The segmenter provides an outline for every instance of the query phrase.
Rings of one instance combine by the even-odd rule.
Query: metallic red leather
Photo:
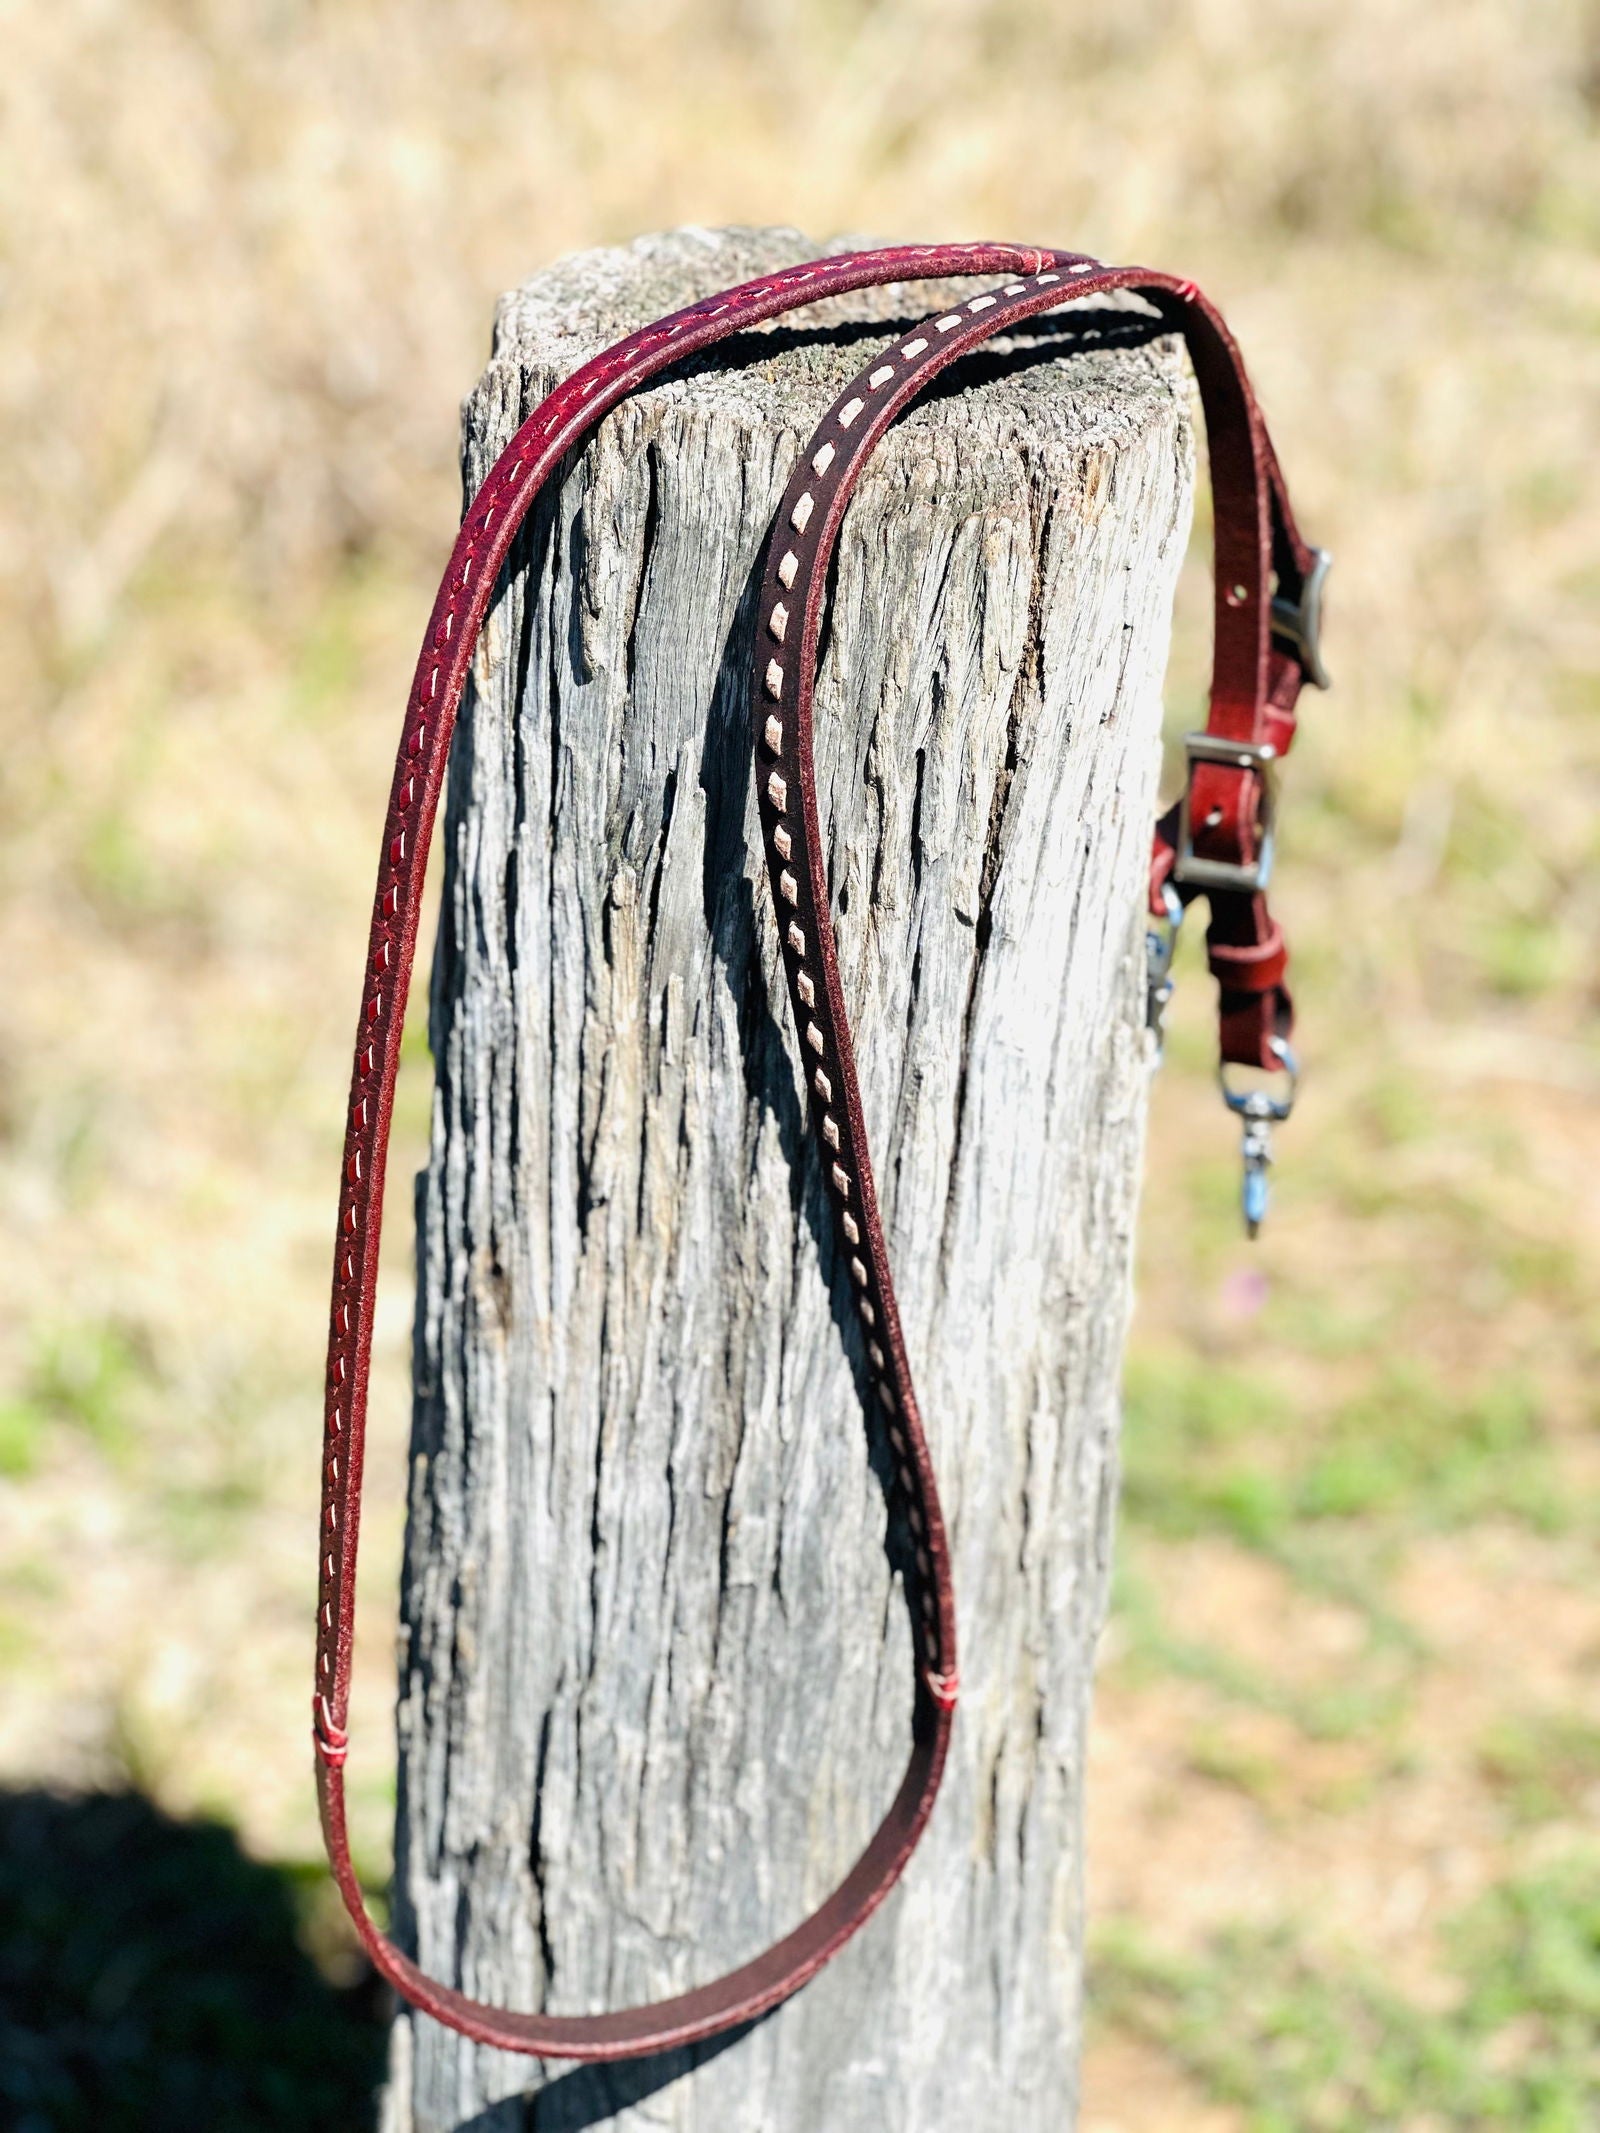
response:
[[[1216,524],[1215,642],[1209,724],[1192,742],[1188,793],[1158,827],[1150,881],[1153,910],[1209,895],[1211,964],[1220,981],[1224,1060],[1274,1067],[1291,1018],[1282,937],[1265,909],[1266,765],[1289,747],[1301,680],[1322,678],[1317,630],[1323,559],[1303,542],[1237,350],[1217,314],[1190,282],[1140,268],[1109,268],[1078,253],[988,243],[896,248],[824,258],[709,298],[639,331],[580,368],[524,422],[469,506],[433,608],[407,707],[385,828],[358,1025],[338,1222],[327,1377],[313,1736],[323,1829],[334,1876],[373,1964],[412,2003],[479,2042],[554,2059],[614,2060],[692,2043],[759,2016],[796,1991],[865,1923],[899,1878],[929,1817],[945,1763],[957,1699],[955,1600],[936,1483],[920,1421],[878,1209],[831,924],[811,751],[812,692],[827,565],[855,479],[889,423],[949,361],[1022,319],[1075,298],[1135,289],[1187,338],[1205,410]],[[753,733],[761,824],[810,1105],[860,1317],[872,1400],[881,1407],[915,1564],[907,1588],[917,1666],[910,1759],[894,1803],[860,1859],[823,1906],[770,1948],[725,1977],[656,2004],[595,2016],[553,2016],[492,2007],[424,1974],[368,1917],[347,1847],[344,1786],[364,1433],[385,1161],[424,871],[457,707],[500,568],[534,497],[610,406],[665,367],[743,327],[835,293],[883,283],[973,275],[1012,276],[898,338],[845,389],[801,456],[774,523],[759,606]]]

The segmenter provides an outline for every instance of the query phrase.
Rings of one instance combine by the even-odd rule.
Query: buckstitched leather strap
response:
[[[688,2044],[760,2015],[797,1990],[868,1919],[898,1879],[928,1819],[946,1759],[957,1693],[954,1593],[936,1483],[919,1419],[878,1210],[833,939],[811,754],[812,682],[827,563],[854,479],[890,421],[939,369],[981,340],[1067,298],[1133,288],[1152,298],[1187,339],[1204,402],[1215,503],[1217,598],[1210,730],[1225,740],[1288,745],[1298,684],[1270,645],[1269,570],[1292,597],[1313,559],[1294,527],[1282,481],[1236,350],[1219,317],[1190,283],[1139,268],[1109,268],[1077,254],[1000,243],[896,248],[817,260],[706,299],[627,338],[580,368],[523,423],[468,508],[434,606],[409,698],[387,816],[361,1003],[339,1210],[327,1376],[313,1737],[322,1825],[332,1869],[363,1944],[379,1972],[419,2008],[484,2044],[554,2058],[609,2061]],[[910,1760],[894,1802],[859,1861],[823,1905],[775,1945],[725,1977],[660,2003],[591,2016],[553,2016],[493,2007],[424,1974],[368,1917],[349,1853],[344,1790],[363,1448],[385,1161],[424,873],[456,711],[500,568],[535,496],[611,405],[669,365],[741,328],[835,293],[886,283],[982,274],[1016,276],[903,336],[846,388],[802,456],[777,518],[763,584],[755,690],[755,746],[762,827],[811,1106],[861,1321],[873,1398],[882,1407],[915,1565],[907,1584],[917,1665]],[[1250,856],[1257,833],[1258,774],[1210,762],[1199,794],[1209,851]],[[1282,968],[1248,939],[1217,944],[1241,952],[1229,967],[1250,1000],[1267,997],[1257,980]],[[1151,895],[1166,878],[1158,836]]]

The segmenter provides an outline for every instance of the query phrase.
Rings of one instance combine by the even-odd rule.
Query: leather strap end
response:
[[[1151,917],[1161,919],[1168,917],[1165,892],[1174,872],[1181,811],[1180,804],[1175,804],[1157,820],[1153,836],[1148,881],[1148,912]]]
[[[1219,1007],[1220,1056],[1223,1063],[1274,1072],[1280,1069],[1283,1063],[1273,1046],[1275,1040],[1286,1041],[1293,1031],[1292,995],[1281,984],[1262,992],[1223,992]]]

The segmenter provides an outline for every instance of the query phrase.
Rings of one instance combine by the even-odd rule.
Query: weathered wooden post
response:
[[[582,2012],[681,1989],[756,1951],[830,1887],[880,1815],[902,1769],[912,1679],[853,1373],[855,1330],[801,1105],[751,801],[746,714],[754,587],[769,517],[808,429],[875,343],[941,300],[928,285],[841,298],[729,343],[616,410],[532,524],[490,623],[455,747],[432,1024],[438,1076],[430,1163],[420,1186],[417,1374],[399,1708],[398,1927],[433,1973],[510,2004]],[[385,2122],[397,2133],[652,2126],[704,2133],[1060,2133],[1073,2120],[1079,2011],[1082,1755],[1093,1649],[1105,1599],[1117,1402],[1147,1070],[1139,940],[1170,605],[1191,506],[1191,432],[1179,358],[1135,317],[1049,318],[1024,359],[996,343],[889,433],[847,516],[818,688],[818,770],[841,953],[903,1316],[955,1544],[964,1690],[952,1765],[926,1842],[887,1908],[802,1995],[720,2049],[606,2069],[563,2068],[495,2054],[402,2011]],[[647,317],[816,250],[791,231],[688,231],[563,261],[504,302],[491,365],[466,411],[467,475],[474,486],[523,412],[581,359]]]

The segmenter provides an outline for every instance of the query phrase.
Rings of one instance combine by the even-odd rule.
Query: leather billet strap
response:
[[[1286,639],[1271,626],[1275,611],[1295,610],[1327,560],[1305,542],[1295,525],[1280,467],[1258,416],[1258,447],[1266,463],[1272,505],[1268,580],[1274,587],[1253,704],[1247,709],[1214,686],[1205,733],[1190,739],[1243,743],[1263,760],[1246,770],[1216,759],[1227,751],[1189,756],[1185,794],[1155,824],[1149,887],[1149,910],[1156,919],[1170,915],[1165,900],[1174,893],[1182,906],[1204,894],[1211,908],[1206,940],[1209,968],[1218,985],[1219,1056],[1223,1063],[1274,1070],[1282,1065],[1293,1024],[1292,999],[1285,981],[1288,954],[1284,938],[1266,903],[1263,842],[1266,763],[1282,760],[1296,737],[1296,702],[1307,679],[1327,687],[1317,653]],[[1230,557],[1241,553],[1220,522],[1224,504],[1212,455],[1217,525],[1214,596],[1219,632],[1224,610],[1244,606],[1250,579],[1234,575]],[[1254,866],[1262,873],[1261,885],[1219,886],[1215,869],[1247,872]],[[1196,875],[1212,870],[1210,882],[1188,877],[1180,856],[1187,832]]]
[[[873,1181],[833,940],[810,749],[811,694],[826,565],[854,476],[889,422],[944,363],[1011,323],[1072,298],[1129,289],[1144,293],[1188,340],[1205,411],[1215,501],[1217,605],[1210,731],[1248,744],[1293,732],[1293,694],[1269,635],[1270,571],[1292,596],[1310,565],[1236,350],[1218,316],[1189,283],[1139,268],[1109,268],[1076,254],[1000,243],[893,248],[815,260],[708,298],[639,331],[579,368],[524,421],[469,505],[436,598],[407,706],[385,825],[361,1000],[337,1228],[325,1413],[313,1729],[322,1822],[333,1873],[376,1969],[415,2005],[479,2042],[545,2057],[608,2061],[685,2045],[761,2015],[798,1989],[866,1921],[898,1879],[930,1815],[947,1754],[956,1698],[955,1606],[943,1520],[900,1329]],[[917,1664],[911,1747],[905,1775],[888,1813],[856,1865],[822,1906],[774,1946],[727,1976],[670,2000],[604,2015],[554,2016],[492,2007],[424,1974],[369,1919],[349,1853],[344,1790],[363,1451],[385,1164],[424,875],[454,721],[498,575],[534,499],[612,405],[681,358],[761,320],[860,287],[971,275],[1011,277],[901,337],[841,397],[802,458],[779,513],[763,584],[755,692],[755,737],[762,826],[807,1086],[862,1328],[873,1402],[882,1410],[915,1567],[906,1584]],[[1251,852],[1261,782],[1255,772],[1208,764],[1195,780],[1211,850]]]

